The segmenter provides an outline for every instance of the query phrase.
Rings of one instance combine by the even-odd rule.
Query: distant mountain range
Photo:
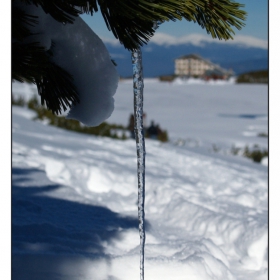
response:
[[[213,42],[203,42],[203,44],[197,44],[187,43],[174,45],[160,44],[152,42],[142,48],[143,56],[143,61],[144,77],[156,77],[162,75],[167,75],[174,74],[174,60],[183,55],[192,54],[197,54],[217,64],[226,69],[232,69],[236,75],[251,71],[262,70],[268,69],[268,49],[261,47],[251,47],[241,44],[224,44]],[[104,41],[105,44],[112,58],[117,64],[117,69],[121,77],[130,77],[132,74],[131,59],[130,52],[128,51],[122,46],[118,44]]]

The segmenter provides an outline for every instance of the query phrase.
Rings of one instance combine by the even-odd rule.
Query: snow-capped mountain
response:
[[[143,64],[145,77],[155,77],[161,75],[169,75],[174,73],[174,60],[180,56],[192,53],[197,54],[227,69],[232,69],[236,75],[250,71],[268,69],[268,50],[266,46],[266,42],[252,38],[246,41],[244,38],[237,37],[236,43],[234,40],[226,43],[215,40],[206,40],[206,37],[198,38],[194,37],[188,37],[179,39],[176,41],[171,38],[158,37],[147,45],[143,47]],[[130,52],[127,50],[116,41],[103,39],[104,42],[112,58],[117,64],[117,69],[120,75],[124,77],[132,76]]]

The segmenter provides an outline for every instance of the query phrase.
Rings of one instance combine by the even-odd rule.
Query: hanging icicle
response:
[[[143,81],[142,60],[142,53],[140,47],[138,49],[132,52],[133,79],[134,103],[134,126],[136,143],[137,153],[137,165],[138,187],[138,215],[139,223],[140,245],[140,280],[144,280],[144,258],[145,236],[145,227],[144,223],[145,215],[144,209],[145,197],[145,143],[143,125],[143,91],[144,85]]]

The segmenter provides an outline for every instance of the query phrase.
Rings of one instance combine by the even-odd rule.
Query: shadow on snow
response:
[[[105,253],[103,244],[107,244],[114,239],[120,239],[120,232],[124,229],[134,229],[138,231],[138,219],[134,217],[123,216],[108,209],[102,206],[84,204],[77,202],[55,198],[50,196],[50,192],[62,188],[67,188],[66,186],[54,184],[48,179],[43,171],[33,168],[26,169],[20,168],[13,168],[12,173],[13,177],[12,182],[12,267],[13,279],[30,279],[46,279],[52,275],[48,275],[47,271],[58,271],[64,258],[58,256],[67,256],[68,260],[84,257],[94,259],[101,257],[106,259],[109,255]],[[34,184],[34,172],[38,181]],[[68,275],[68,279],[73,279]],[[149,227],[148,222],[146,226]]]
[[[267,115],[265,114],[219,114],[220,117],[233,118],[239,118],[252,119],[267,118]]]

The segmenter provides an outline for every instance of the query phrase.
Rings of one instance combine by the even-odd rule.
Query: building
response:
[[[208,79],[212,79],[210,78],[217,79],[226,79],[233,74],[232,71],[229,71],[222,68],[218,65],[215,64],[210,61],[203,58],[198,55],[194,54],[192,54],[188,55],[182,56],[176,59],[175,60],[175,75],[179,76],[190,77],[198,77]]]

